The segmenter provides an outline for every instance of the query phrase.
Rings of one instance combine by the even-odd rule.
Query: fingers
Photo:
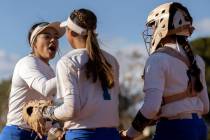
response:
[[[43,136],[39,133],[37,132],[38,137],[39,137],[41,140]]]
[[[63,140],[64,135],[65,133],[62,129],[58,128],[51,128],[52,131],[49,131],[48,134],[48,140]]]
[[[41,137],[42,139],[43,134],[44,136],[46,132],[45,126],[42,124],[38,122],[33,122],[31,126],[32,129],[36,132],[40,139]]]
[[[133,138],[129,137],[126,135],[126,131],[121,130],[119,133],[120,133],[120,136],[121,140],[133,140]]]

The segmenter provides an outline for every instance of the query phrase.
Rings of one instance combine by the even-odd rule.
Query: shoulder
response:
[[[107,60],[109,63],[119,66],[119,64],[116,58],[114,58],[116,57],[106,51],[102,49],[101,50],[104,56]]]
[[[195,58],[198,66],[203,69],[205,68],[205,63],[202,57],[198,55],[195,55]]]
[[[30,54],[20,59],[17,63],[17,65],[19,65],[24,66],[22,67],[35,65],[37,64],[37,60]]]
[[[169,59],[171,56],[169,56],[169,55],[165,53],[158,52],[156,53],[151,54],[147,60],[148,61],[145,63],[149,64],[147,63],[152,64],[164,64],[168,63]]]
[[[196,62],[197,60],[199,64],[200,63],[204,64],[205,63],[202,57],[198,55],[195,55]]]
[[[170,68],[171,59],[170,56],[164,53],[153,53],[155,54],[151,54],[146,61],[144,68],[144,71],[155,73],[161,73],[159,72],[163,73],[167,72]]]
[[[72,66],[76,68],[80,68],[88,61],[88,57],[86,49],[75,49],[69,52],[61,58],[58,62],[58,64],[62,63],[66,65],[67,66],[71,66],[72,68]]]

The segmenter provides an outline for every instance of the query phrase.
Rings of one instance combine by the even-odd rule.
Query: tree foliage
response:
[[[207,86],[209,86],[210,84],[210,38],[204,37],[206,38],[199,38],[192,41],[191,44],[194,52],[198,54],[204,59],[206,66],[206,78]],[[210,93],[210,88],[208,88],[208,93]]]
[[[0,131],[5,124],[6,122],[6,116],[8,109],[8,99],[10,90],[11,80],[4,80],[0,82]]]
[[[201,38],[198,38],[192,41],[191,42],[192,48],[194,52],[194,53],[199,55],[204,59],[205,63],[205,67],[206,81],[207,85],[208,93],[210,93],[210,37],[205,37]],[[210,122],[210,114],[209,112],[206,118],[207,121]]]

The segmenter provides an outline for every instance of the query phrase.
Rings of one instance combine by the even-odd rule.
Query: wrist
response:
[[[62,139],[62,138],[64,134],[63,130],[60,128],[56,128],[54,127],[50,129],[48,133],[48,140],[58,140]]]
[[[131,138],[134,138],[141,134],[142,133],[136,130],[136,129],[131,126],[127,129],[128,130],[124,132],[127,133],[125,135]]]
[[[128,134],[128,130],[122,132],[125,137],[129,140],[133,140],[134,137],[129,135]]]
[[[51,121],[56,120],[57,120],[57,119],[54,114],[54,109],[55,111],[56,106],[47,106],[45,107],[44,107],[42,112],[43,118],[51,120]]]

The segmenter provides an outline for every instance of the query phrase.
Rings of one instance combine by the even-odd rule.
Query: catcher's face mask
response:
[[[153,39],[153,35],[155,30],[155,23],[154,25],[155,21],[152,26],[152,23],[150,26],[146,26],[146,28],[142,33],[142,34],[145,44],[146,49],[148,53],[149,55],[151,51],[150,51],[152,39]]]
[[[150,12],[149,16],[148,16],[146,25],[146,29],[143,33],[144,43],[145,41],[146,48],[149,54],[153,53],[155,51],[161,40],[167,36],[172,35],[178,35],[185,36],[187,37],[191,35],[194,29],[194,27],[192,27],[192,18],[189,13],[187,9],[179,3],[175,2],[169,2],[171,3],[166,3],[159,6]]]

